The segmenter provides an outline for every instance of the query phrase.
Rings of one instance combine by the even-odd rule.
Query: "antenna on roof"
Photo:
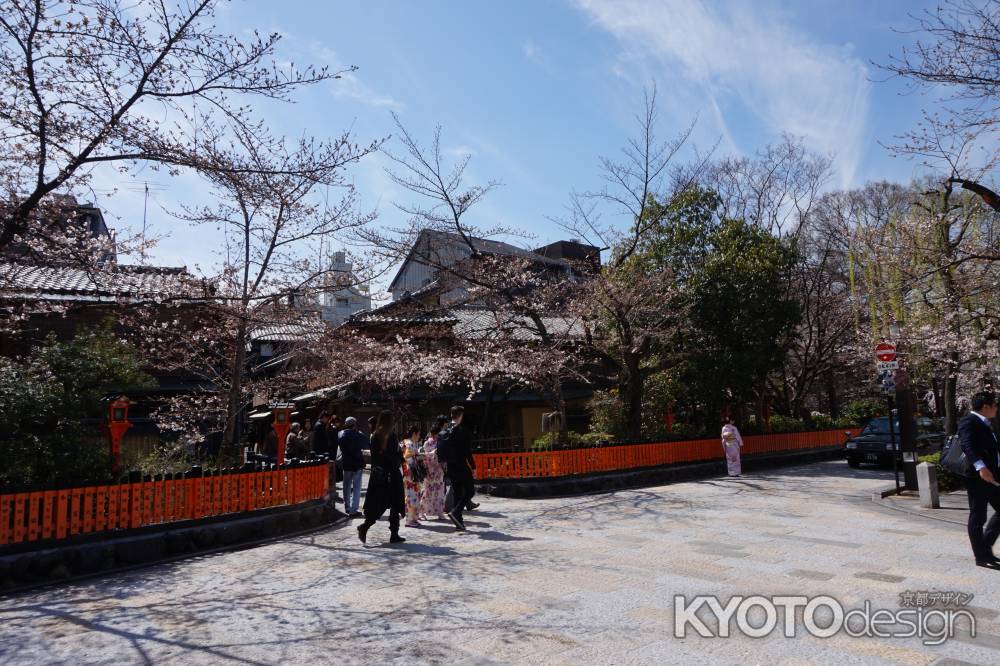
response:
[[[140,255],[142,264],[145,265],[146,261],[146,244],[147,222],[147,214],[149,191],[149,187],[148,182],[144,182],[144,200],[143,219],[141,245]]]

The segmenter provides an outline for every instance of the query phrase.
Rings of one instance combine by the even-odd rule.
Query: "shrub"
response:
[[[886,412],[886,408],[884,403],[875,399],[862,399],[849,402],[842,411],[840,422],[842,424],[848,424],[844,427],[863,425],[875,417]]]
[[[574,431],[568,431],[565,443],[558,442],[558,433],[551,432],[543,434],[542,436],[535,439],[531,446],[531,451],[544,451],[580,448],[584,446],[584,436]]]
[[[590,431],[596,433],[612,433],[619,438],[625,431],[625,425],[623,416],[624,412],[621,402],[615,391],[596,391],[589,403],[590,421]]]
[[[700,429],[695,424],[681,423],[674,423],[672,430],[672,434],[676,436],[685,437],[696,437],[701,434]]]
[[[829,415],[818,412],[813,412],[811,416],[814,427],[819,430],[826,430],[834,427],[834,421]]]
[[[801,431],[807,429],[804,422],[800,419],[793,418],[778,414],[770,416],[770,425],[771,431],[777,433]]]
[[[600,447],[606,442],[613,441],[615,438],[614,434],[602,432],[589,432],[581,436],[581,443],[585,446]]]
[[[935,468],[939,492],[949,492],[963,488],[963,484],[962,478],[950,472],[941,466],[940,462],[941,452],[937,452],[932,454],[918,457],[918,462],[927,462],[933,464]]]

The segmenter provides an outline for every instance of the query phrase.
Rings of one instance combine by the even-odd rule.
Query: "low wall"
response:
[[[302,465],[290,465],[261,470],[248,469],[205,472],[198,470],[186,474],[100,486],[44,490],[0,495],[0,554],[27,548],[44,548],[66,540],[93,534],[105,534],[110,538],[120,533],[150,527],[227,515],[250,514],[255,511],[303,503],[321,498],[327,493],[329,482],[328,465],[322,462]]]
[[[676,464],[718,461],[725,460],[720,438],[572,449],[559,451],[512,453],[488,453],[475,455],[477,481],[550,478],[657,467]],[[819,431],[745,436],[742,451],[743,456],[782,453],[842,445],[845,440],[844,430],[838,429]]]
[[[555,477],[483,480],[477,481],[477,491],[493,496],[514,498],[533,499],[583,495],[654,486],[706,478],[718,477],[726,473],[725,462],[717,460],[700,462],[682,463],[668,465]],[[786,466],[837,459],[843,456],[843,450],[839,445],[781,452],[757,454],[743,457],[742,462],[743,471],[757,473]]]
[[[245,547],[342,523],[346,517],[329,504],[319,499],[296,504],[198,520],[169,523],[116,533],[73,537],[49,545],[30,549],[6,553],[0,550],[0,595],[20,592],[38,586],[180,559],[196,555]]]

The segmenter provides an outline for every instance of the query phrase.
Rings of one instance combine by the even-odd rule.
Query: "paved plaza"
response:
[[[884,470],[852,470],[840,461],[776,470],[735,479],[719,478],[602,495],[546,500],[483,499],[483,510],[468,516],[469,533],[457,535],[443,522],[403,531],[408,543],[390,547],[384,522],[372,529],[367,548],[361,546],[352,527],[333,529],[238,552],[216,554],[0,599],[0,664],[91,663],[413,664],[417,663],[676,664],[857,664],[1000,663],[1000,571],[973,568],[963,526],[901,511],[871,501],[871,493],[891,478]],[[939,646],[926,646],[917,638],[812,637],[803,631],[788,639],[778,631],[764,638],[674,637],[674,595],[775,595],[832,595],[847,607],[900,608],[900,593],[926,590],[975,593],[968,606],[977,617],[976,639],[963,632]]]

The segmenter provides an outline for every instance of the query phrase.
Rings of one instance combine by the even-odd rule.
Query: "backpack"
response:
[[[439,461],[446,462],[450,461],[453,451],[453,433],[454,425],[450,424],[438,434],[436,454]]]

